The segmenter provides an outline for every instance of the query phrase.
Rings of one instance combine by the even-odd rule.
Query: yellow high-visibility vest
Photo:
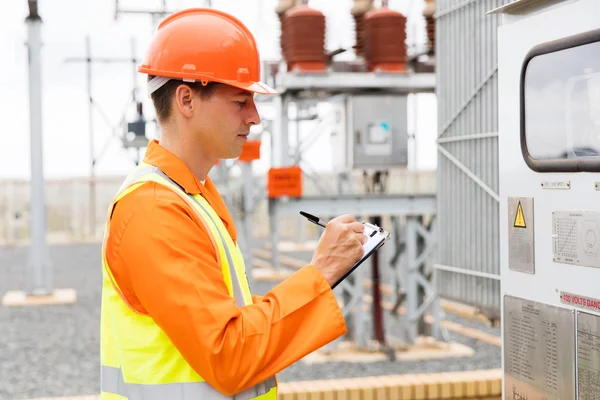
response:
[[[116,202],[148,181],[156,182],[170,188],[188,202],[201,218],[213,239],[215,250],[222,266],[223,275],[230,295],[235,299],[238,306],[252,304],[252,298],[246,277],[244,260],[238,246],[234,243],[219,216],[202,196],[188,194],[158,168],[142,162],[126,179],[113,200],[109,209],[102,252],[103,276],[101,326],[101,400],[197,400],[224,400],[228,399],[245,400],[257,398],[261,400],[277,400],[277,382],[275,376],[234,396],[222,394],[209,384],[191,368],[167,336],[152,318],[132,310],[125,302],[108,266],[106,255],[106,245],[109,232],[110,216]]]

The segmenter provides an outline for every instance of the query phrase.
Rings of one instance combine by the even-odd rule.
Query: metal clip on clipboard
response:
[[[386,241],[390,238],[391,234],[378,226],[367,222],[362,222],[365,226],[365,234],[368,238],[367,242],[363,245],[363,255],[359,261],[355,263],[353,267],[348,270],[339,280],[332,285],[332,290],[337,286],[345,279],[359,266],[376,251],[384,245]],[[310,221],[322,227],[326,227],[326,224],[324,223],[317,217],[302,211],[299,212]]]

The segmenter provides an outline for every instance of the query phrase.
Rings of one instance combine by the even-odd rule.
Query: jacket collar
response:
[[[207,201],[219,216],[225,225],[235,243],[236,240],[236,228],[232,217],[217,189],[208,175],[204,184],[199,181],[183,161],[175,155],[160,145],[157,140],[151,140],[145,153],[144,162],[157,167],[181,187],[189,194],[195,195],[199,194]]]

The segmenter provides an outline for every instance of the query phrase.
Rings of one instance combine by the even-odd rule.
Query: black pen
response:
[[[303,211],[300,211],[300,214],[308,219],[309,221],[314,223],[325,228],[326,228],[326,224],[319,218],[315,216],[310,214]]]

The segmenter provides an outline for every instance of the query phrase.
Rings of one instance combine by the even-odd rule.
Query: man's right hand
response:
[[[367,237],[364,233],[364,225],[356,220],[352,215],[342,215],[331,220],[319,240],[311,262],[324,276],[331,286],[344,275],[363,255],[363,244],[367,242]]]

